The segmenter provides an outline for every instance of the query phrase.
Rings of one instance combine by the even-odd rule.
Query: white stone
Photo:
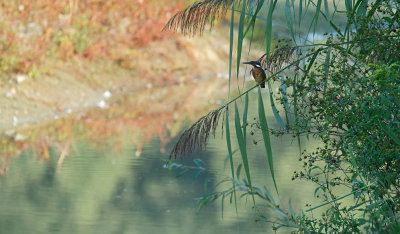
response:
[[[97,106],[101,108],[102,109],[106,109],[108,107],[107,103],[103,100],[101,100],[101,101],[97,103]]]
[[[14,136],[14,140],[17,141],[23,141],[27,139],[28,137],[19,133],[18,133]]]
[[[110,98],[112,94],[111,93],[111,92],[107,90],[107,92],[106,90],[103,94],[103,97],[106,99]]]
[[[18,84],[23,82],[27,80],[29,77],[26,75],[18,74],[15,79]]]

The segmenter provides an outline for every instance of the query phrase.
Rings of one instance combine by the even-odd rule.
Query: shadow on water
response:
[[[192,176],[183,176],[178,179],[163,167],[163,163],[160,159],[161,155],[158,150],[159,140],[154,139],[144,149],[142,158],[135,158],[134,146],[130,144],[124,145],[123,150],[119,152],[114,150],[101,151],[97,149],[96,145],[83,141],[75,143],[73,152],[65,161],[61,170],[57,172],[57,157],[59,153],[54,149],[50,148],[50,159],[41,162],[35,158],[32,150],[28,150],[19,157],[13,160],[13,166],[8,176],[1,178],[2,193],[0,203],[0,233],[27,233],[31,232],[40,233],[56,232],[63,233],[161,233],[214,233],[221,232],[240,233],[240,230],[258,230],[253,227],[255,223],[226,218],[222,221],[219,215],[219,207],[213,205],[208,207],[197,214],[195,198],[203,195],[203,182],[206,176],[210,181],[209,187],[213,187],[216,177],[209,172],[194,183]],[[216,156],[211,153],[202,153],[207,164]],[[182,163],[190,164],[189,159]]]
[[[200,112],[204,113],[201,106],[196,109],[188,108],[184,102],[177,104],[171,113],[160,114],[166,110],[150,110],[132,103],[129,97],[122,97],[124,104],[118,98],[116,106],[111,105],[106,112],[93,111],[67,119],[63,119],[39,129],[31,130],[32,134],[24,141],[9,140],[10,152],[3,155],[3,168],[8,168],[0,179],[0,186],[2,190],[0,197],[0,233],[162,233],[263,233],[271,231],[269,224],[253,222],[258,214],[271,215],[261,206],[256,210],[252,209],[252,202],[243,198],[239,203],[239,215],[235,213],[234,205],[229,205],[229,199],[225,199],[223,214],[220,201],[210,204],[197,213],[196,199],[204,194],[204,184],[206,180],[208,192],[213,191],[217,183],[223,179],[229,177],[229,168],[223,170],[226,153],[225,139],[218,136],[211,140],[206,151],[197,153],[177,163],[193,165],[193,159],[199,157],[204,161],[207,169],[195,182],[191,172],[176,179],[177,169],[170,173],[163,165],[180,132],[198,117]],[[296,143],[289,137],[273,139],[276,175],[282,196],[282,205],[287,205],[290,198],[296,208],[300,208],[304,199],[313,191],[311,187],[300,183],[293,183],[290,178],[297,165],[298,151]],[[267,170],[265,153],[262,144],[252,145],[253,140],[259,140],[261,135],[248,136],[248,147],[254,185],[272,187],[272,180]],[[249,107],[249,120],[254,114],[256,102],[254,99]],[[239,154],[235,154],[235,163],[240,162]],[[235,149],[235,136],[233,132],[231,138]],[[217,187],[217,191],[223,189],[227,184]],[[274,122],[272,114],[267,121]],[[179,94],[176,100],[182,100]]]
[[[208,102],[195,108],[186,103],[196,103],[196,92],[201,94],[205,92],[187,89],[186,93],[175,93],[175,97],[160,101],[157,108],[149,108],[141,104],[138,97],[123,96],[116,98],[107,111],[96,111],[81,113],[38,128],[15,132],[12,138],[3,138],[2,143],[6,150],[2,155],[0,164],[3,174],[0,178],[0,186],[2,190],[0,197],[0,233],[162,233],[263,233],[271,231],[269,224],[253,222],[258,214],[271,215],[261,206],[256,210],[252,208],[252,202],[244,198],[240,200],[238,216],[233,206],[229,204],[229,199],[225,199],[223,213],[220,201],[210,204],[197,213],[197,204],[195,199],[203,195],[205,180],[209,192],[214,191],[216,184],[230,175],[229,168],[223,169],[226,155],[226,141],[217,134],[217,138],[211,140],[205,152],[194,153],[192,157],[176,162],[193,165],[193,158],[200,157],[205,163],[207,171],[194,181],[192,172],[176,178],[177,169],[171,173],[164,167],[164,162],[182,130],[197,119],[205,109],[210,109]],[[296,142],[290,137],[272,138],[275,162],[275,171],[283,206],[287,205],[290,198],[296,209],[300,207],[312,187],[297,182],[293,183],[290,179],[298,158],[298,150]],[[272,188],[272,181],[268,169],[263,144],[254,145],[253,141],[260,141],[260,134],[250,135],[249,128],[247,141],[252,177],[255,185]],[[256,116],[255,95],[251,95],[249,119]],[[170,113],[161,107],[166,103],[173,103]],[[236,166],[241,161],[239,154],[234,154]],[[274,118],[271,112],[268,120],[273,128]],[[235,135],[232,131],[233,148],[237,148]],[[231,184],[225,184],[216,188],[220,191]],[[18,134],[25,135],[25,140],[17,140]],[[145,93],[142,101],[147,98]]]

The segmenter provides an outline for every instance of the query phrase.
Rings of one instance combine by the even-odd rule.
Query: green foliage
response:
[[[273,113],[281,128],[276,131],[268,128],[260,88],[258,98],[259,127],[261,131],[271,174],[276,191],[280,181],[275,181],[270,135],[278,136],[289,134],[297,137],[300,148],[300,136],[312,136],[321,142],[321,146],[310,152],[306,150],[301,152],[300,159],[304,169],[293,174],[292,180],[306,180],[316,184],[315,195],[322,203],[296,214],[289,202],[289,212],[283,211],[271,196],[267,188],[263,190],[252,184],[247,157],[246,136],[247,100],[245,106],[244,124],[241,124],[236,100],[258,86],[252,87],[224,105],[224,109],[234,102],[236,134],[243,163],[238,166],[236,179],[234,178],[232,157],[231,160],[232,178],[225,180],[232,182],[233,186],[221,192],[214,192],[200,199],[200,207],[218,198],[233,194],[236,190],[244,196],[249,195],[261,198],[280,219],[280,225],[275,225],[274,230],[283,227],[295,227],[297,232],[341,232],[348,233],[365,231],[370,232],[399,232],[400,196],[400,52],[400,2],[385,0],[378,1],[356,0],[346,0],[342,8],[334,3],[334,11],[329,9],[328,1],[302,1],[297,5],[292,1],[286,1],[285,14],[288,29],[295,45],[286,45],[271,52],[272,30],[272,18],[277,1],[271,0],[264,3],[267,10],[267,18],[256,17],[266,22],[265,39],[267,53],[259,59],[267,72],[267,83]],[[331,25],[322,42],[308,42],[296,33],[307,11],[314,7],[315,13],[308,27],[316,32],[317,25],[322,18]],[[242,18],[246,9],[254,20],[258,11],[252,12],[250,7],[242,6],[240,11],[239,35],[240,51],[245,23]],[[348,20],[343,28],[335,24],[332,17],[336,15],[341,15]],[[218,7],[231,7],[234,1],[215,0],[206,2],[219,3]],[[239,181],[241,165],[244,167],[247,180]],[[275,82],[279,83],[279,92],[273,93],[271,87]],[[286,123],[280,118],[279,107],[285,111]],[[318,209],[323,209],[320,216],[309,213]],[[270,221],[266,216],[260,216],[259,221]],[[189,24],[184,25],[186,30],[195,30]],[[231,158],[232,151],[229,140],[228,149]],[[337,191],[348,191],[344,196]],[[211,17],[213,13],[209,11],[207,17]],[[227,113],[225,121],[229,121]],[[297,59],[291,58],[292,53]]]

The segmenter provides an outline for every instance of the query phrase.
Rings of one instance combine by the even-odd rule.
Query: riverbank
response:
[[[166,144],[180,132],[186,123],[195,121],[200,116],[222,103],[228,91],[228,76],[227,71],[228,49],[220,45],[229,45],[227,36],[216,32],[197,38],[175,37],[153,42],[137,50],[137,54],[131,62],[134,68],[126,69],[107,59],[87,60],[77,57],[67,61],[48,60],[43,63],[43,73],[35,79],[26,78],[21,80],[21,74],[16,74],[6,82],[2,80],[0,89],[0,124],[1,138],[0,145],[2,161],[0,171],[6,174],[10,157],[16,156],[27,149],[33,148],[41,159],[49,158],[49,145],[56,146],[64,157],[72,140],[74,128],[78,122],[87,129],[86,135],[92,138],[101,138],[125,131],[130,132],[132,141],[137,145],[136,156],[140,156],[143,144],[157,136],[162,142],[160,152],[164,152]]]

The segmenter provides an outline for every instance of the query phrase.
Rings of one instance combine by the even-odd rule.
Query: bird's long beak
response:
[[[252,64],[252,62],[243,62],[243,64]]]

